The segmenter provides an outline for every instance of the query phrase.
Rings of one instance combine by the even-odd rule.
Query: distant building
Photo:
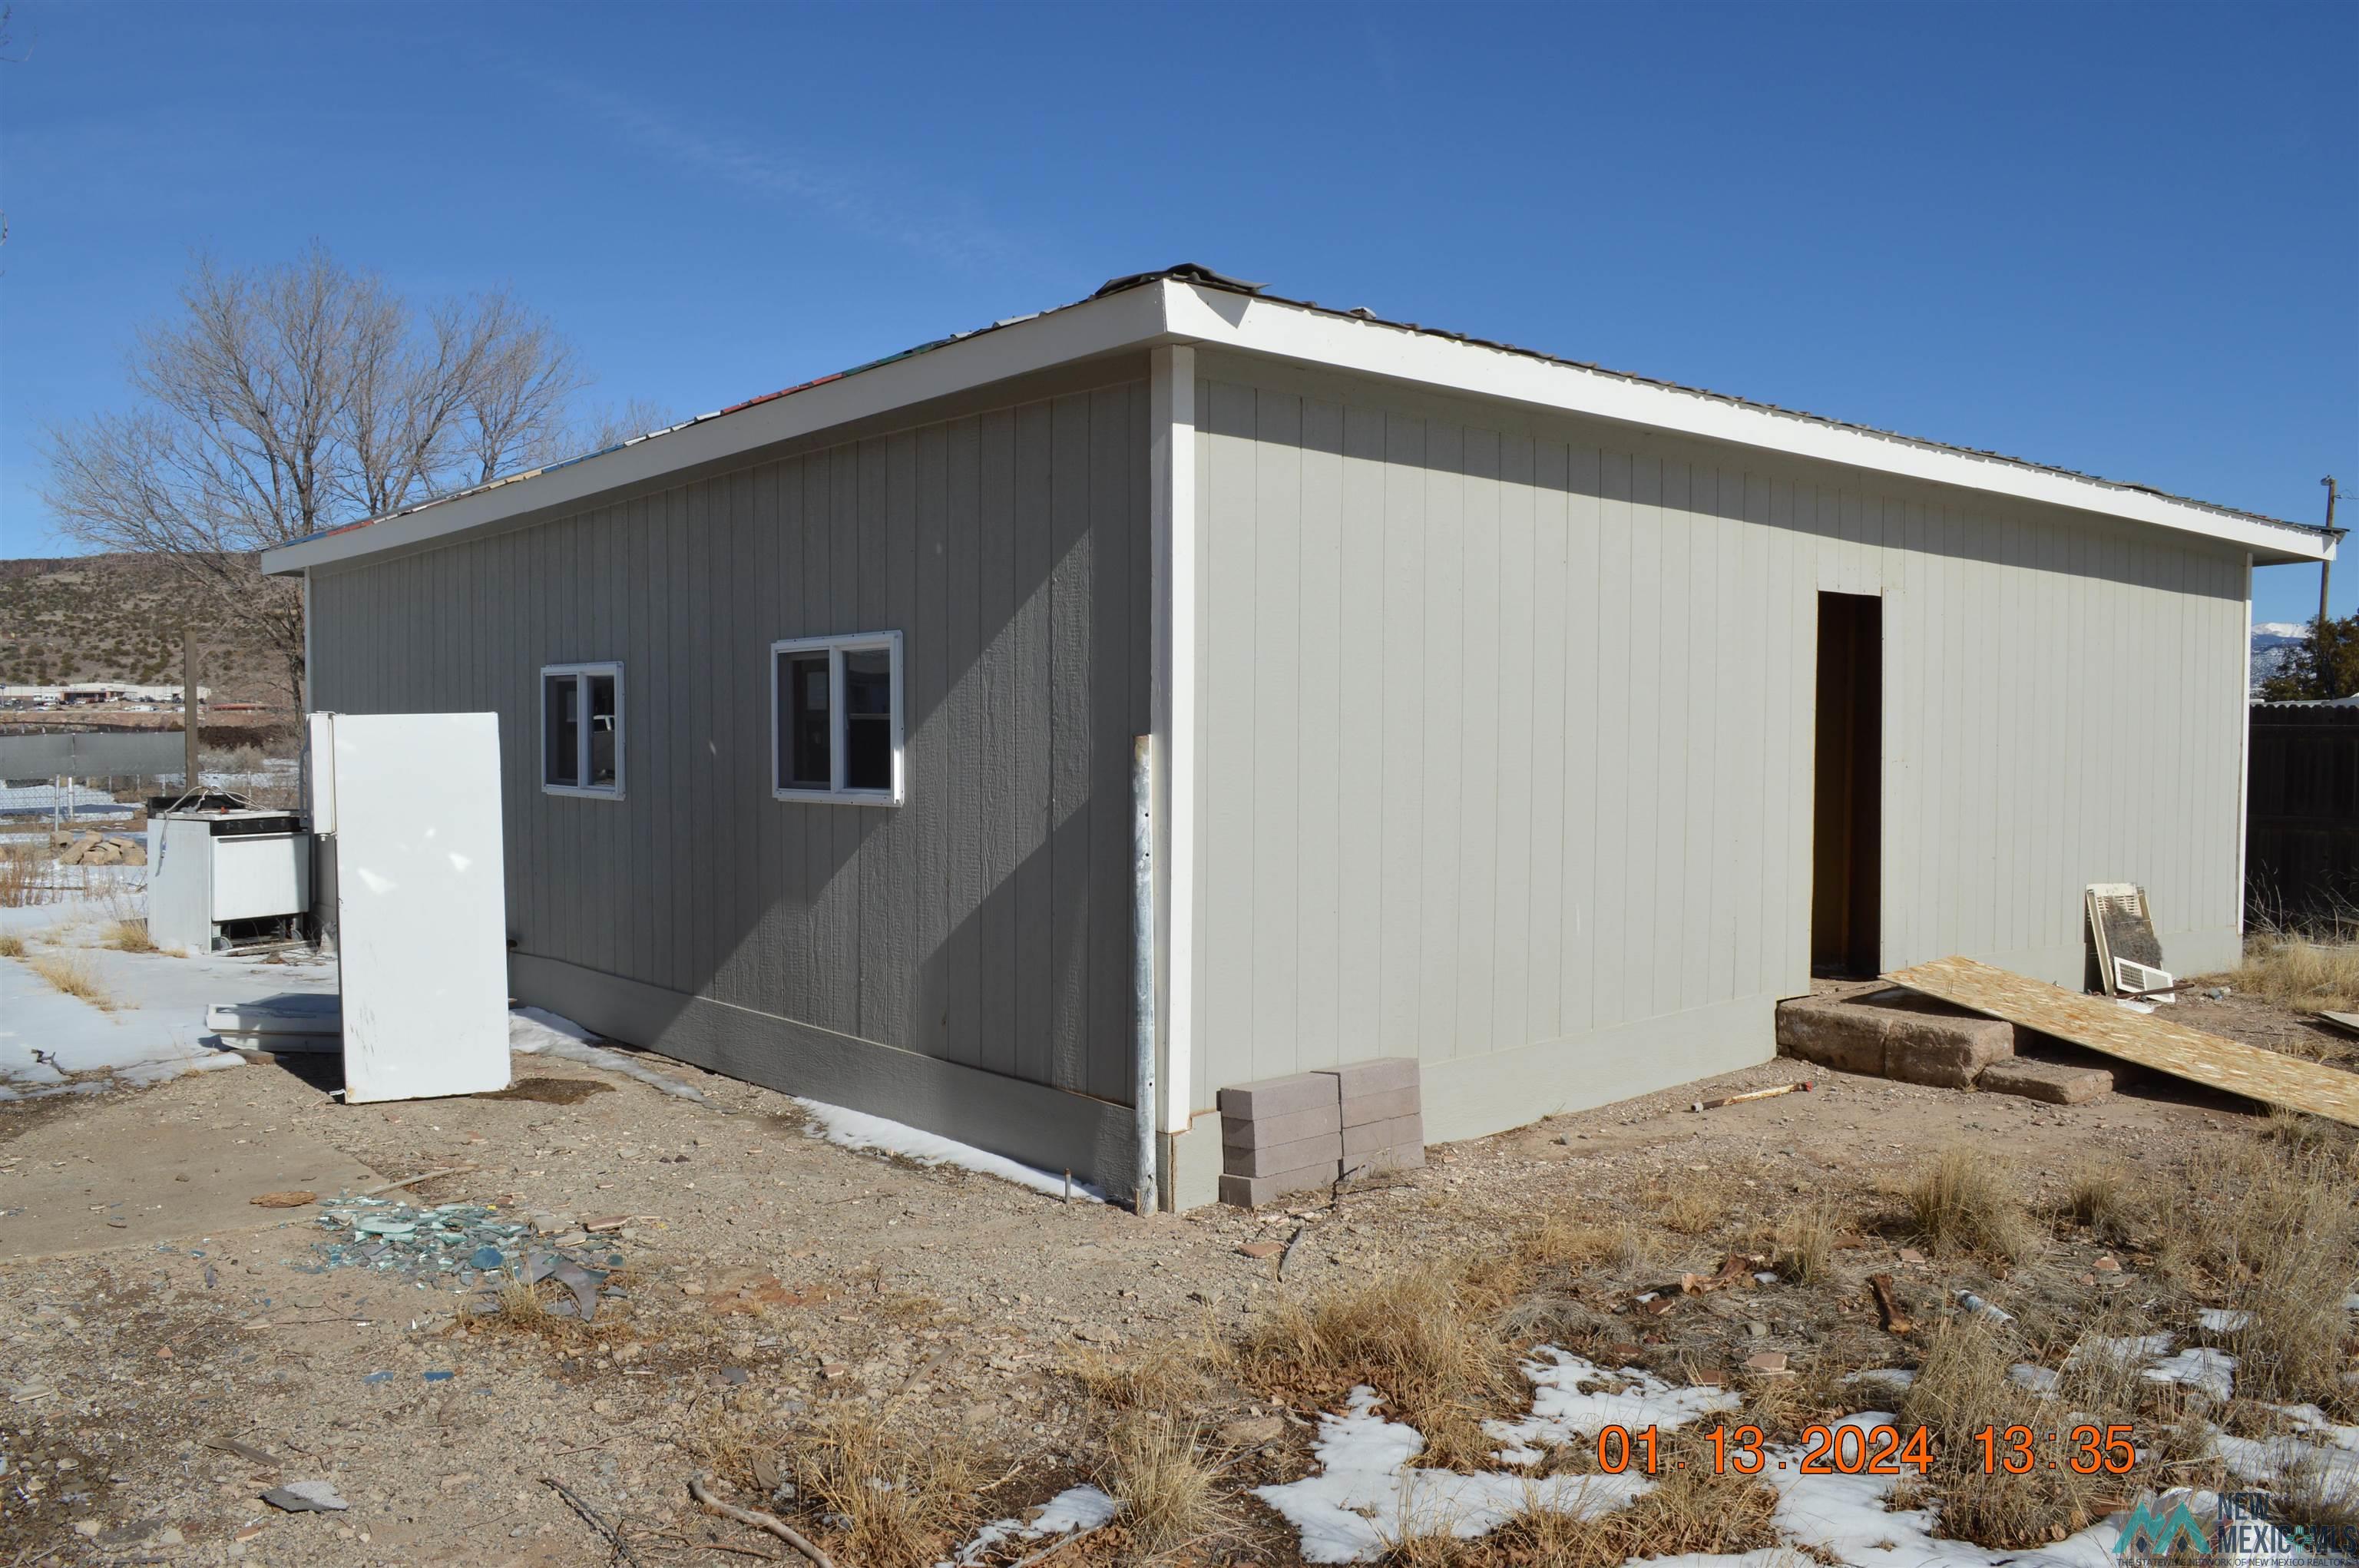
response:
[[[500,718],[513,993],[625,1041],[1131,1190],[1136,939],[1150,944],[1160,1190],[1182,1206],[1212,1200],[1223,1164],[1222,1087],[1387,1055],[1420,1058],[1426,1138],[1459,1139],[1760,1062],[1774,1053],[1773,1009],[1823,972],[1873,973],[1956,953],[2078,986],[2086,883],[2136,882],[2151,897],[2169,969],[2201,974],[2238,960],[2250,568],[2330,556],[2321,530],[2064,470],[1849,424],[1299,300],[1187,267],[1112,281],[1090,299],[933,343],[606,450],[266,552],[264,570],[305,580],[312,707],[354,713],[495,710]],[[1133,737],[1149,736],[1157,766],[1150,928],[1134,939]]]

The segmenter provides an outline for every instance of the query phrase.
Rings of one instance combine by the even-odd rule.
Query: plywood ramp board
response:
[[[1918,992],[2147,1068],[2260,1101],[2359,1127],[2359,1074],[2292,1058],[2176,1024],[2160,1016],[2135,1013],[2106,998],[2071,993],[2051,985],[1961,957],[1950,957],[1905,969],[1884,977]]]

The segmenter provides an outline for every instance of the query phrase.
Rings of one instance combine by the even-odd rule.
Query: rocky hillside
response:
[[[108,678],[147,683],[177,683],[180,677],[181,629],[190,617],[191,598],[168,568],[144,557],[122,553],[77,557],[0,561],[0,684],[60,684]],[[212,690],[214,701],[286,702],[285,666],[266,645],[221,625],[219,615],[199,613],[200,683]]]

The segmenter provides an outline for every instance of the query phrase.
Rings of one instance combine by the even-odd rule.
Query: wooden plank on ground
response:
[[[2359,1035],[2359,1013],[2321,1011],[2317,1016],[2331,1026],[2352,1035]]]
[[[2359,1074],[2276,1053],[2179,1025],[2158,1014],[2137,1014],[2107,998],[2082,995],[1964,958],[1950,956],[1884,976],[1895,984],[2141,1066],[2254,1099],[2359,1127]]]

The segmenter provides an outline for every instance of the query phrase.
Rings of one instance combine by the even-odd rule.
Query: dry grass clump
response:
[[[1756,1477],[1713,1473],[1712,1450],[1700,1425],[1664,1434],[1654,1487],[1626,1507],[1583,1515],[1547,1508],[1533,1497],[1491,1536],[1496,1562],[1546,1563],[1550,1568],[1611,1568],[1641,1558],[1740,1553],[1777,1545],[1780,1538],[1772,1524],[1776,1495]]]
[[[1642,1267],[1652,1258],[1652,1247],[1645,1232],[1629,1225],[1606,1226],[1592,1224],[1560,1209],[1545,1214],[1539,1225],[1518,1239],[1514,1252],[1516,1261],[1528,1269],[1563,1269],[1573,1273],[1602,1266],[1623,1270]]]
[[[2204,1208],[2206,1260],[2226,1281],[2230,1307],[2250,1314],[2246,1326],[2228,1335],[2228,1349],[2239,1357],[2238,1380],[2243,1391],[2290,1402],[2313,1402],[2347,1412],[2359,1403],[2359,1394],[2342,1379],[2352,1315],[2342,1304],[2359,1275],[2359,1191],[2343,1162],[2321,1152],[2281,1157],[2258,1149],[2228,1169],[2220,1198]]]
[[[2127,1241],[2136,1214],[2127,1171],[2118,1163],[2111,1160],[2087,1160],[2075,1167],[2069,1176],[2062,1209],[2063,1215],[2071,1222],[2087,1227],[2095,1236],[2116,1245]]]
[[[1798,1283],[1815,1284],[1826,1279],[1831,1273],[1835,1246],[1842,1229],[1832,1198],[1823,1194],[1792,1213],[1777,1228],[1774,1267],[1782,1277]]]
[[[1065,1367],[1093,1399],[1118,1410],[1169,1410],[1204,1397],[1211,1370],[1226,1360],[1227,1347],[1209,1329],[1194,1338],[1159,1339],[1124,1357],[1092,1347],[1080,1348],[1068,1360]]]
[[[1322,1399],[1336,1399],[1353,1385],[1365,1383],[1387,1398],[1397,1417],[1424,1433],[1428,1464],[1484,1467],[1495,1442],[1482,1432],[1480,1421],[1497,1411],[1516,1386],[1514,1353],[1495,1321],[1506,1301],[1500,1272],[1428,1266],[1362,1276],[1306,1301],[1282,1302],[1251,1326],[1241,1349],[1239,1370],[1245,1378],[1270,1391],[1297,1388]]]
[[[1910,1214],[1919,1234],[1937,1247],[1977,1252],[2005,1261],[2019,1261],[2037,1246],[2033,1227],[2022,1199],[2001,1173],[1999,1164],[1962,1145],[1946,1149],[1914,1181],[1908,1192]]]
[[[151,937],[146,920],[116,920],[107,936],[105,944],[118,951],[129,953],[154,953],[159,951]]]
[[[25,956],[27,950],[26,944],[21,937],[13,933],[0,933],[0,957],[19,958]]]
[[[2048,1544],[2084,1527],[2101,1514],[2100,1497],[2122,1486],[2121,1477],[2038,1465],[2023,1475],[1984,1472],[1977,1432],[2022,1425],[2042,1433],[2054,1429],[2057,1418],[2053,1401],[2043,1401],[2008,1375],[2016,1357],[1997,1331],[1977,1320],[1962,1319],[1937,1327],[1925,1347],[1923,1362],[1898,1410],[1903,1432],[1921,1424],[1931,1432],[1935,1462],[1921,1482],[1904,1482],[1904,1487],[1927,1493],[1937,1505],[1940,1533],[1993,1547],[2017,1549]],[[2075,1421],[2128,1421],[2129,1412],[2075,1412]]]
[[[28,965],[57,991],[76,997],[102,1009],[112,1009],[114,1003],[86,957],[71,952],[48,952],[27,958]]]
[[[838,1562],[875,1568],[916,1568],[937,1562],[954,1542],[954,1530],[970,1513],[980,1476],[969,1451],[940,1429],[909,1419],[890,1424],[910,1436],[896,1437],[879,1412],[868,1407],[846,1404],[833,1408],[795,1434],[789,1451],[797,1499],[806,1512],[821,1521],[824,1542]]]
[[[1683,1236],[1701,1236],[1719,1226],[1726,1213],[1719,1189],[1702,1181],[1688,1180],[1672,1182],[1655,1196],[1650,1205],[1659,1223],[1666,1228]]]
[[[1159,1561],[1227,1532],[1236,1522],[1234,1512],[1218,1490],[1219,1472],[1202,1454],[1201,1428],[1141,1411],[1121,1420],[1110,1432],[1101,1485],[1122,1507],[1121,1522],[1130,1538],[1131,1550],[1125,1562]]]
[[[2244,964],[2229,976],[2233,987],[2298,1010],[2348,1010],[2359,1006],[2359,941],[2316,942],[2293,934],[2257,935],[2247,945]]]
[[[27,907],[53,901],[58,895],[49,881],[49,866],[55,855],[44,844],[19,844],[0,847],[0,907]]]

